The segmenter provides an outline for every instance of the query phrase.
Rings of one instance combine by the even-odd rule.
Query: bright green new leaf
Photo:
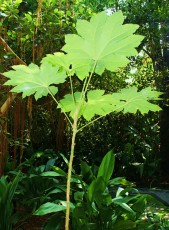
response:
[[[162,93],[155,91],[151,91],[153,90],[149,87],[146,88],[138,92],[136,86],[124,89],[123,89],[118,93],[114,93],[113,92],[112,97],[114,101],[114,104],[116,104],[116,111],[123,111],[123,113],[135,113],[139,110],[142,114],[148,113],[150,111],[159,111],[162,109],[157,105],[153,104],[148,101],[151,100],[160,100],[159,97]]]
[[[63,176],[61,173],[57,172],[49,171],[45,171],[47,172],[44,172],[40,174],[41,176],[50,177],[56,177]],[[54,166],[53,165],[53,167],[54,167]]]
[[[103,12],[97,14],[91,18],[90,22],[83,20],[78,20],[76,27],[78,35],[66,35],[65,38],[66,45],[61,49],[67,53],[71,62],[73,70],[81,80],[85,78],[92,70],[95,66],[95,72],[100,75],[102,74],[105,69],[112,71],[116,71],[118,67],[122,67],[126,65],[129,61],[127,57],[132,56],[137,54],[136,48],[140,43],[143,39],[143,36],[132,34],[138,29],[138,25],[130,24],[123,25],[124,18],[122,13],[123,12],[119,11],[110,16]]]
[[[149,87],[146,88],[139,92],[138,92],[136,87],[131,87],[129,88],[122,89],[119,93],[116,93],[104,95],[104,90],[93,90],[88,92],[87,95],[87,100],[82,110],[82,114],[85,119],[89,121],[90,120],[96,115],[104,116],[105,115],[115,111],[117,112],[122,111],[125,113],[129,112],[130,113],[135,113],[139,110],[142,114],[147,113],[150,111],[158,111],[162,109],[157,105],[153,104],[148,101],[153,100],[160,100],[159,97],[161,94],[160,92],[154,91]]]
[[[83,101],[79,115],[79,117],[83,115],[84,118],[89,121],[90,120],[96,115],[103,115],[112,112],[113,108],[112,104],[112,95],[103,95],[105,91],[103,90],[92,90],[87,93],[87,102]],[[74,99],[71,94],[65,95],[64,99],[60,100],[58,108],[62,108],[62,112],[70,112],[70,116],[73,118],[76,110],[79,105],[81,94],[80,92],[76,92],[75,94],[74,92]]]
[[[61,176],[63,176],[67,177],[67,173],[65,172],[60,168],[56,166],[53,166],[53,170],[58,174]]]
[[[117,198],[117,197],[112,199],[112,202],[120,206],[127,211],[134,215],[135,215],[135,213],[131,207],[125,202],[124,203],[124,198],[120,196]]]
[[[34,95],[36,100],[42,97],[43,96],[47,96],[50,91],[54,96],[58,92],[58,88],[52,84],[59,84],[65,82],[66,76],[66,72],[64,71],[60,71],[58,66],[53,66],[49,63],[45,62],[39,67],[32,63],[28,66],[20,65],[16,65],[11,68],[15,69],[5,73],[4,74],[5,76],[10,79],[4,84],[6,85],[10,85],[15,87],[11,90],[12,92],[21,93],[23,98],[27,96]]]

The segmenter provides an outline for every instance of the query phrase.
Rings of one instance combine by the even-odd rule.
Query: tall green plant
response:
[[[67,193],[66,198],[67,202],[65,230],[69,230],[70,200],[70,185],[74,152],[76,136],[79,131],[101,118],[113,112],[134,113],[138,110],[143,114],[149,111],[159,111],[160,107],[149,102],[151,100],[158,100],[160,92],[152,91],[150,87],[138,92],[136,87],[127,88],[123,89],[119,92],[111,94],[105,94],[105,90],[89,90],[91,87],[91,80],[94,74],[97,74],[100,78],[105,70],[114,71],[121,67],[125,66],[129,61],[128,56],[132,56],[137,54],[136,48],[143,39],[143,36],[132,34],[138,29],[138,25],[128,24],[123,25],[124,18],[122,12],[120,11],[110,16],[103,12],[94,15],[89,22],[85,20],[78,20],[76,26],[77,34],[70,34],[65,36],[65,45],[62,49],[64,53],[58,52],[53,55],[48,55],[43,59],[40,67],[34,64],[27,66],[20,65],[12,67],[15,69],[3,74],[10,79],[4,84],[14,86],[11,92],[22,93],[23,97],[34,95],[36,101],[43,96],[51,95],[51,96],[65,115],[72,129],[72,139],[67,182]],[[68,77],[71,93],[66,95],[59,101],[54,97],[58,90],[58,85],[65,82]],[[76,77],[83,82],[83,86],[81,92],[74,92],[73,83]],[[88,123],[82,126],[79,120],[82,116]]]

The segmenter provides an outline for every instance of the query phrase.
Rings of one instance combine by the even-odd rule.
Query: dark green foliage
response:
[[[13,225],[17,222],[18,218],[17,214],[15,213],[14,212],[14,207],[13,202],[14,196],[20,180],[21,173],[19,172],[14,179],[9,182],[5,176],[2,176],[0,179],[0,229],[7,230],[12,230]]]
[[[155,204],[159,206],[162,205],[149,195],[142,195],[132,186],[134,185],[123,178],[116,178],[110,179],[113,172],[114,164],[114,155],[111,151],[106,154],[97,170],[97,173],[93,171],[93,167],[91,167],[84,162],[81,163],[81,171],[80,175],[73,173],[72,180],[71,201],[72,199],[71,208],[71,229],[85,229],[83,230],[92,229],[140,229],[147,226],[150,228],[151,224],[140,220],[148,205]],[[64,211],[60,212],[61,208],[63,211],[66,203],[62,200],[57,199],[52,203],[47,203],[43,205],[37,210],[35,214],[40,215],[53,212],[55,210],[56,214],[54,214],[46,225],[45,229],[49,229],[52,225],[54,229],[59,229],[59,227],[63,226]],[[151,227],[155,226],[153,223]],[[63,173],[59,174],[63,176]]]

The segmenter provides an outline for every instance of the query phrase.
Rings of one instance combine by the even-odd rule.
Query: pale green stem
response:
[[[76,131],[78,132],[82,130],[82,129],[92,124],[102,118],[109,114],[118,110],[125,107],[124,106],[123,104],[122,106],[120,106],[114,110],[110,112],[106,113],[103,115],[99,117],[98,117],[95,119],[89,122],[85,125],[81,127]]]
[[[73,130],[72,140],[71,147],[71,152],[69,161],[68,170],[67,184],[66,193],[66,205],[67,203],[66,210],[66,215],[65,226],[65,230],[69,230],[69,226],[70,212],[70,189],[71,181],[72,169],[74,153],[75,144],[75,140],[77,131],[77,127],[78,117],[79,110],[78,109],[75,113],[74,117]]]
[[[80,100],[82,100],[84,93],[87,81],[88,77],[86,77],[83,85],[81,96]]]
[[[81,95],[80,102],[79,103],[81,107],[81,104],[83,101],[88,88],[91,78],[95,70],[97,62],[95,61],[94,65],[90,74],[88,78],[86,77],[84,82]]]
[[[73,88],[72,80],[71,76],[69,76],[71,89],[72,98],[74,102],[75,105],[75,100]]]
[[[108,113],[107,113],[99,117],[98,117],[95,119],[89,122],[85,125],[81,127],[77,130],[77,132],[81,131],[81,130],[90,125],[98,120],[111,113],[112,112]]]
[[[71,181],[72,169],[74,153],[75,144],[75,140],[77,132],[77,127],[79,112],[83,102],[85,95],[86,91],[87,93],[87,88],[91,79],[91,78],[96,66],[96,62],[91,72],[88,80],[89,81],[85,80],[83,87],[80,101],[75,112],[74,116],[73,131],[71,147],[71,152],[69,161],[68,174],[67,181],[66,198],[66,204],[67,202],[66,211],[65,229],[65,230],[69,230],[69,226],[70,212],[70,189]]]
[[[58,106],[59,103],[53,95],[51,91],[48,89],[48,91],[51,96]],[[71,127],[73,127],[73,125],[71,121],[65,112],[63,112],[69,123],[70,123]],[[63,106],[63,105],[62,104],[62,106]]]
[[[96,60],[94,64],[91,72],[88,80],[84,90],[84,96],[86,94],[89,84],[91,80],[91,79],[96,67],[97,62]]]

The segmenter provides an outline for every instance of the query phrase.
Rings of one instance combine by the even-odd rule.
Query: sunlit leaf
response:
[[[92,90],[87,93],[87,102],[84,107],[83,112],[83,117],[88,121],[96,115],[103,115],[112,112],[112,107],[111,102],[112,104],[112,97],[109,93],[109,95],[104,95],[105,90]]]
[[[5,76],[10,79],[4,84],[6,85],[10,85],[15,87],[11,90],[12,92],[21,93],[23,98],[27,96],[34,95],[36,100],[42,97],[42,96],[46,96],[49,94],[49,90],[54,96],[56,94],[58,90],[57,86],[55,86],[55,84],[59,84],[65,82],[66,76],[66,75],[65,71],[59,71],[59,67],[55,66],[53,66],[50,64],[46,62],[45,62],[39,67],[33,63],[28,66],[22,65],[17,65],[12,67],[14,70],[4,73]]]
[[[42,59],[42,63],[46,63],[45,62],[49,63],[53,66],[59,66],[60,68],[62,67],[69,75],[73,75],[72,71],[70,67],[70,63],[71,63],[68,57],[69,56],[65,54],[60,52],[57,52],[53,54],[47,54],[47,56]]]
[[[129,61],[127,57],[133,55],[138,54],[135,48],[139,45],[143,38],[143,36],[132,34],[138,29],[138,25],[131,24],[127,24],[123,25],[124,17],[121,11],[119,11],[110,16],[103,12],[97,14],[91,18],[90,22],[83,20],[78,20],[76,26],[77,31],[78,35],[73,34],[65,36],[66,45],[61,49],[67,53],[71,62],[74,71],[81,80],[85,78],[92,70],[95,66],[95,72],[101,75],[105,69],[112,71],[116,71],[118,67],[122,67],[126,65]]]
[[[112,112],[118,112],[122,111],[124,113],[135,113],[139,111],[143,114],[147,113],[150,111],[159,111],[162,109],[158,105],[150,103],[150,101],[160,100],[159,95],[160,97],[161,93],[153,90],[149,87],[146,88],[140,91],[135,87],[125,88],[120,91],[121,92],[110,94],[104,94],[105,90],[92,90],[88,92],[85,99],[87,101],[83,101],[79,115],[79,117],[82,116],[88,121],[92,119],[95,115],[104,116]],[[65,96],[60,102],[58,108],[62,108],[62,112],[69,112],[72,119],[76,110],[79,105],[81,94],[79,91],[74,94],[74,100],[71,94]]]
[[[116,104],[116,111],[122,111],[125,113],[135,113],[139,110],[142,114],[148,113],[150,111],[158,111],[162,109],[157,105],[153,104],[148,101],[153,100],[159,100],[159,97],[162,93],[155,91],[151,91],[153,90],[149,87],[146,88],[138,92],[136,87],[131,87],[129,88],[123,89],[118,93],[116,93],[112,94],[113,100],[115,100]]]

